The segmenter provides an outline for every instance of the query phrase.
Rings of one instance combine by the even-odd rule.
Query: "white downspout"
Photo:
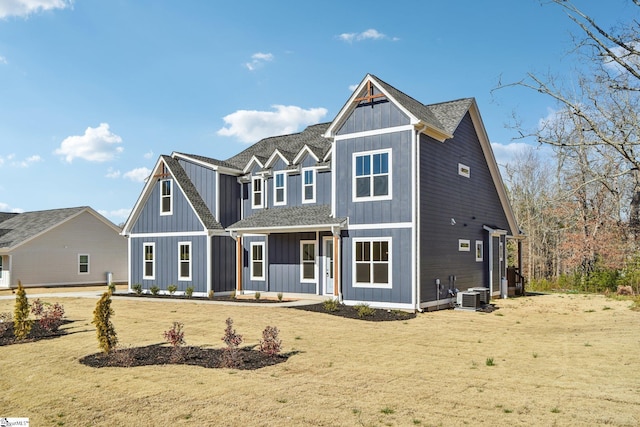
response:
[[[412,228],[415,258],[413,263],[413,274],[415,286],[413,288],[413,295],[415,307],[418,312],[422,312],[421,303],[421,294],[420,290],[421,286],[420,277],[420,192],[420,152],[419,135],[426,130],[427,125],[424,125],[421,130],[416,130],[412,143],[412,166],[416,180],[412,183],[413,189],[413,193],[412,212],[414,224]]]

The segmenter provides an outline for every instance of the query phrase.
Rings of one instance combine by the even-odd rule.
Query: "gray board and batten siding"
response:
[[[451,276],[456,276],[455,287],[461,290],[479,286],[488,286],[489,238],[484,226],[506,230],[510,233],[509,225],[471,118],[467,112],[455,133],[453,138],[442,143],[424,135],[420,135],[420,266],[421,302],[434,301],[438,297],[435,283],[438,278],[443,286],[440,299],[446,298]],[[475,240],[483,241],[483,261],[476,261]],[[458,246],[459,239],[470,240],[470,252],[459,251]],[[458,174],[459,162],[470,168],[469,178]]]

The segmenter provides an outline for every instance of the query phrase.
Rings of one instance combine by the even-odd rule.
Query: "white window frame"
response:
[[[393,272],[392,241],[392,237],[369,237],[365,238],[353,238],[352,245],[352,287],[357,288],[393,289]],[[374,261],[372,256],[373,250],[373,244],[376,242],[387,242],[388,246],[388,255],[386,261]],[[374,266],[376,263],[380,264],[385,262],[388,266],[388,283],[377,283],[373,282],[374,278]],[[369,264],[370,272],[370,282],[357,282],[357,264],[365,262]],[[369,261],[357,261],[356,251],[357,243],[370,243],[370,257]]]
[[[178,263],[178,281],[192,281],[192,261],[193,257],[192,250],[192,242],[188,241],[184,241],[182,242],[178,242],[178,255],[177,259]],[[189,257],[186,261],[188,264],[188,276],[181,276],[182,270],[182,265],[184,262],[181,257],[182,257],[182,247],[184,246],[188,247],[188,253]]]
[[[90,274],[90,255],[85,253],[81,253],[83,254],[78,254],[78,274],[82,274],[82,275],[86,274]],[[87,258],[86,267],[87,267],[87,271],[85,272],[81,271],[81,266],[83,265],[81,262],[81,258],[84,256],[88,257]]]
[[[300,279],[301,283],[316,283],[318,276],[318,246],[317,241],[313,240],[300,240]],[[310,263],[309,260],[305,261],[304,258],[304,245],[309,245],[313,245],[314,249],[314,257],[313,261],[314,267],[314,278],[304,278],[304,263]]]
[[[287,205],[287,186],[288,176],[286,172],[274,172],[273,179],[273,205],[278,206]],[[277,198],[278,190],[282,189],[283,195],[283,200],[278,202]],[[283,182],[281,187],[277,186],[277,180],[278,176],[282,176]]]
[[[315,168],[303,168],[301,171],[301,184],[302,192],[301,197],[302,203],[316,203],[316,186],[317,176]],[[312,199],[306,199],[306,188],[311,186],[312,190]],[[306,184],[305,181],[307,172],[311,172],[312,180],[312,184]]]
[[[378,150],[357,152],[352,153],[352,201],[355,202],[375,201],[384,200],[391,200],[392,198],[393,178],[392,180],[393,172],[392,149],[382,149]],[[357,197],[357,180],[358,176],[356,175],[357,167],[356,168],[357,157],[369,156],[371,159],[370,163],[371,167],[369,175],[364,175],[361,177],[368,176],[370,180],[370,196]],[[388,155],[387,166],[388,166],[388,170],[386,174],[382,174],[374,175],[373,170],[373,156],[377,154],[386,154]],[[374,196],[374,176],[388,175],[387,187],[388,191],[386,195]]]
[[[173,180],[169,179],[164,179],[160,181],[160,216],[168,215],[172,215],[173,211]],[[165,182],[169,183],[169,194],[165,195],[164,192],[164,184]],[[165,211],[164,208],[164,201],[167,197],[169,200],[169,210]]]
[[[476,252],[475,259],[478,263],[479,262],[483,261],[484,248],[482,240],[476,240],[475,243],[475,248]]]
[[[156,266],[156,259],[155,242],[144,242],[143,245],[142,267],[143,269],[143,279],[148,280],[155,280]],[[152,275],[147,277],[146,272],[146,266],[147,262],[146,257],[146,248],[151,246],[151,251],[152,257],[151,261],[152,267]]]
[[[251,181],[251,205],[252,209],[260,209],[264,207],[264,179],[260,176],[252,176]],[[256,180],[260,182],[260,190],[256,192],[255,184]],[[255,203],[256,194],[260,194],[260,203],[258,204]]]
[[[458,250],[461,252],[470,252],[470,240],[466,239],[459,239],[458,242]]]
[[[458,163],[458,174],[464,177],[469,178],[470,178],[470,167],[461,163]]]
[[[251,242],[250,245],[249,264],[250,262],[250,280],[255,281],[264,281],[266,276],[266,259],[265,242]],[[255,276],[254,266],[254,262],[258,261],[262,263],[262,276]],[[262,259],[260,260],[256,260],[253,258],[254,252],[254,247],[261,247],[261,251]]]

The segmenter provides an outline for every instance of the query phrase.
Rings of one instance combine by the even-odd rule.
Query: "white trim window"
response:
[[[173,201],[173,181],[169,179],[165,179],[160,181],[160,215],[172,215]]]
[[[316,199],[316,170],[311,168],[307,168],[301,170],[302,180],[302,203],[315,203]]]
[[[464,177],[469,178],[470,176],[470,167],[465,165],[461,163],[458,163],[458,174]]]
[[[191,242],[178,242],[178,281],[188,281],[192,280],[192,261]]]
[[[263,178],[258,176],[252,176],[251,181],[251,207],[255,209],[264,208],[263,191]]]
[[[155,279],[155,242],[148,243],[143,243],[143,279],[151,280]]]
[[[353,201],[388,200],[392,198],[392,157],[390,149],[373,151],[353,153],[353,180],[352,187]]]
[[[89,274],[90,272],[90,258],[89,254],[79,254],[78,257],[78,274]]]
[[[388,289],[392,288],[392,239],[389,237],[385,238],[353,238],[353,287],[359,287],[384,288]]]
[[[250,279],[252,280],[265,281],[265,242],[250,242]]]
[[[458,242],[458,250],[464,252],[470,252],[470,240],[466,239],[459,239]]]
[[[287,174],[284,172],[275,172],[273,180],[274,186],[274,206],[285,205],[287,204],[287,200],[286,196],[287,192]]]
[[[302,283],[315,283],[317,276],[317,263],[316,259],[317,249],[317,242],[313,240],[304,240],[300,242],[300,279]]]
[[[476,240],[475,243],[475,248],[476,254],[475,258],[477,262],[479,262],[483,261],[483,256],[484,252],[483,247],[483,241],[481,240]]]

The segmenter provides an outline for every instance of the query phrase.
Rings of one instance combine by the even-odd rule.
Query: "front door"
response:
[[[324,252],[323,250],[324,258],[324,295],[334,295],[334,249],[333,238],[329,237],[324,239]]]

